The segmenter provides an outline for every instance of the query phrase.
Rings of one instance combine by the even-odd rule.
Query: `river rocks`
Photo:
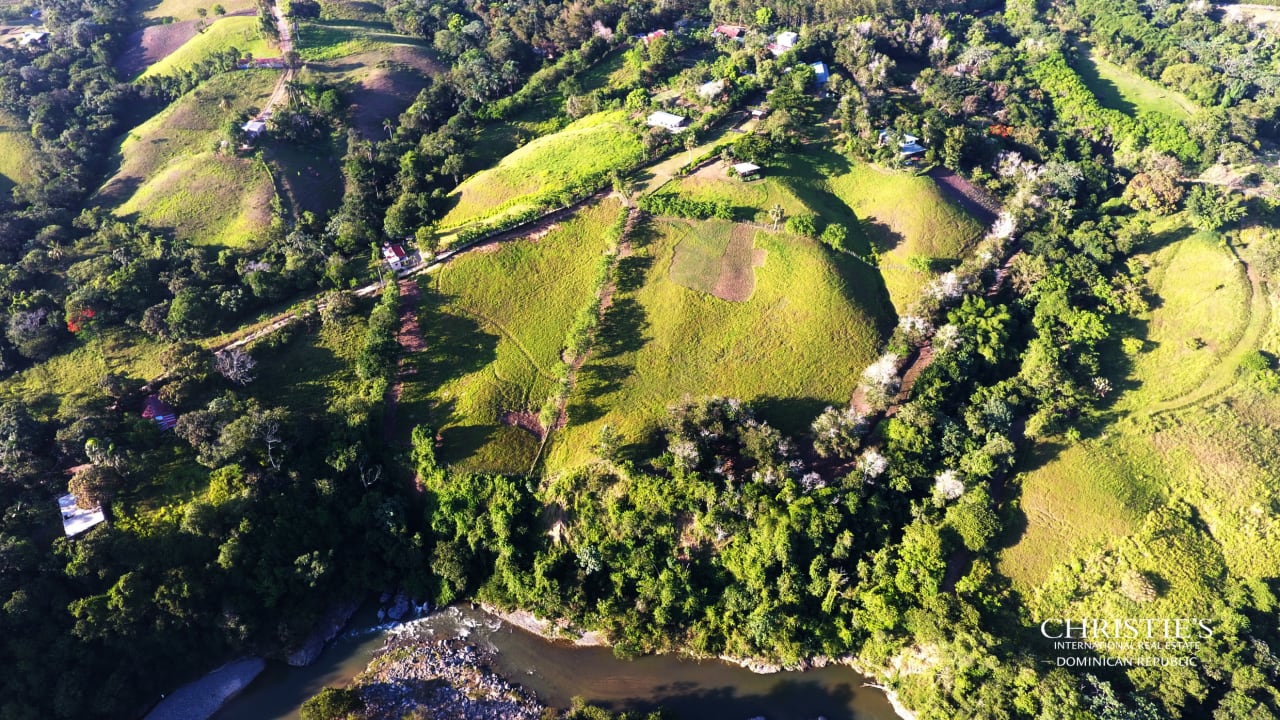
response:
[[[224,665],[201,678],[170,693],[146,716],[145,720],[206,720],[219,710],[224,704],[251,683],[265,669],[265,662],[260,658],[248,658]]]
[[[394,601],[388,609],[386,614],[391,620],[398,621],[404,618],[411,606],[410,600],[402,590],[395,595]]]
[[[339,603],[332,607],[315,630],[300,647],[286,656],[286,661],[288,665],[296,667],[304,667],[313,663],[322,651],[326,643],[336,637],[359,607],[359,602],[354,600]]]
[[[365,703],[368,720],[398,720],[416,708],[426,720],[537,720],[545,709],[524,689],[487,670],[483,653],[475,647],[458,640],[398,640],[392,639],[383,655],[373,661],[355,685]]]

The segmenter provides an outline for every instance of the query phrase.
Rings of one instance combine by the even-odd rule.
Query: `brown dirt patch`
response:
[[[502,424],[519,428],[528,432],[541,442],[544,436],[544,429],[539,421],[537,413],[530,411],[505,411],[500,414],[498,419]]]
[[[428,77],[441,73],[443,69],[417,48],[404,47],[376,53],[369,53],[368,59],[358,55],[342,59],[341,66],[355,66],[364,60],[374,68],[349,95],[352,123],[365,138],[385,137],[384,120],[395,119],[408,108],[428,83]]]
[[[767,255],[766,250],[754,248],[754,230],[749,227],[738,225],[733,228],[728,247],[721,259],[720,270],[712,294],[724,300],[734,302],[744,302],[750,299],[755,287],[755,268],[763,266]]]

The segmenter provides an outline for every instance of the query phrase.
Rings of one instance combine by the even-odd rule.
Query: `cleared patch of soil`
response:
[[[528,432],[540,441],[544,439],[544,430],[539,421],[537,413],[530,411],[505,411],[499,415],[499,420],[502,424],[519,428]]]
[[[749,300],[754,291],[755,281],[755,268],[764,266],[766,250],[754,248],[753,241],[754,229],[739,225],[733,229],[728,247],[721,259],[720,272],[714,287],[712,294],[721,299],[733,302],[744,302]]]
[[[396,48],[386,52],[380,52],[369,64],[375,67],[350,93],[351,117],[354,125],[365,138],[385,137],[384,120],[395,119],[408,108],[428,83],[428,77],[440,73],[442,68],[425,55],[422,50],[415,48]],[[357,55],[340,61],[343,66],[359,62],[361,56]]]

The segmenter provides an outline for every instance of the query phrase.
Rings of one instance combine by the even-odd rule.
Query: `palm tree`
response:
[[[689,157],[688,164],[692,166],[694,157],[693,155],[693,151],[697,145],[697,140],[692,129],[685,131],[683,141],[685,149],[689,151]]]
[[[781,222],[784,216],[784,208],[779,204],[775,204],[770,209],[768,214],[773,224],[773,229],[776,231],[780,222]]]
[[[395,126],[395,121],[389,117],[384,119],[382,124],[384,129],[387,133],[389,140],[392,136]]]

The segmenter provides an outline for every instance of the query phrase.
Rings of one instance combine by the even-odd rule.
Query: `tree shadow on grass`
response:
[[[433,288],[423,288],[421,301],[423,308],[421,326],[426,348],[408,359],[415,372],[415,381],[423,383],[432,388],[482,368],[495,360],[499,336],[486,331],[471,317],[449,311],[444,307],[451,298]]]
[[[496,426],[472,424],[447,427],[441,431],[441,445],[440,458],[443,463],[450,464],[464,460],[473,456],[491,440],[497,430]]]
[[[773,396],[763,396],[749,402],[759,417],[771,423],[786,434],[793,434],[806,432],[817,417],[831,402],[812,397],[788,398]]]
[[[647,332],[649,325],[646,312],[642,305],[633,298],[625,297],[615,300],[605,313],[593,354],[602,359],[614,358],[625,353],[639,351],[648,341]]]

